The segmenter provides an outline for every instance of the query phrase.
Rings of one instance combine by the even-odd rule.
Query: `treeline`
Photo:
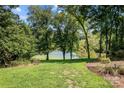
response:
[[[14,14],[11,10],[20,6],[0,6],[0,64],[5,64],[3,65],[10,63],[12,59],[13,60],[20,58],[29,58],[34,55],[37,54],[43,54],[47,55],[46,61],[47,60],[49,60],[49,53],[52,51],[57,49],[62,51],[63,53],[63,59],[65,59],[65,54],[66,52],[70,52],[71,60],[72,58],[72,52],[77,50],[79,46],[79,42],[81,39],[85,40],[86,45],[85,48],[87,52],[87,57],[91,59],[91,55],[92,44],[90,36],[97,36],[98,38],[94,40],[99,41],[99,43],[95,47],[97,48],[93,48],[97,54],[98,52],[100,57],[102,53],[106,53],[106,57],[118,57],[123,58],[124,52],[124,30],[123,32],[124,26],[124,10],[123,6],[85,6],[81,5],[79,6],[58,6],[56,10],[53,11],[53,6],[45,6],[47,7],[39,6],[29,6],[28,16],[27,21],[27,23],[22,21],[19,17],[19,15]]]
[[[41,6],[30,6],[29,9],[28,17],[28,21],[33,32],[34,37],[35,35],[36,41],[36,49],[39,54],[43,54],[47,55],[46,61],[47,60],[49,60],[49,52],[50,52],[57,49],[61,50],[63,53],[63,58],[65,61],[65,54],[66,52],[70,52],[71,60],[72,58],[72,53],[78,46],[79,37],[79,33],[78,29],[80,29],[75,19],[69,15],[62,12],[58,13],[59,12],[52,11],[52,7],[50,6],[46,6],[48,7],[44,8]]]
[[[99,37],[99,48],[95,51],[100,54],[99,55],[100,57],[102,53],[106,53],[106,57],[110,57],[114,58],[115,57],[124,58],[124,6],[112,6],[114,5],[108,6],[101,6],[95,5],[93,6],[59,6],[64,10],[65,14],[66,12],[70,14],[77,19],[78,22],[81,26],[85,36],[87,47],[88,58],[90,58],[90,53],[89,38],[88,38],[90,33],[92,33],[92,35],[98,35]]]
[[[101,57],[101,53],[104,52],[106,53],[106,56],[113,57],[115,57],[124,58],[124,6],[94,6],[94,8],[89,11],[92,11],[92,14],[90,15],[91,19],[90,18],[90,23],[92,23],[91,26],[92,29],[94,29],[94,33],[99,33],[99,38],[100,36],[99,42],[100,40],[99,45],[99,49],[100,55]],[[105,47],[103,47],[103,44],[105,44]]]
[[[76,18],[79,23],[82,27],[83,31],[85,35],[85,37],[87,44],[87,50],[88,56],[90,59],[89,46],[88,34],[91,33],[94,35],[99,35],[99,49],[98,49],[95,51],[99,53],[99,56],[101,56],[101,53],[106,53],[106,57],[116,57],[123,58],[124,54],[124,21],[124,6],[59,6],[63,8],[64,8],[65,12],[67,12],[69,13]]]
[[[27,23],[26,23],[19,18],[19,16],[13,13],[12,10],[13,9],[17,8],[19,6],[0,6],[0,64],[1,64],[5,65],[10,64],[11,61],[14,60],[21,58],[29,58],[34,55],[38,54],[42,54],[47,55],[46,61],[47,60],[49,60],[49,52],[50,52],[57,49],[62,51],[63,53],[63,59],[65,59],[65,54],[66,52],[70,52],[71,60],[72,58],[72,52],[77,49],[78,45],[79,37],[79,32],[77,31],[79,28],[75,19],[70,17],[70,16],[63,13],[53,13],[52,11],[52,7],[50,6],[46,7],[48,8],[44,8],[41,6],[30,6],[29,9]]]

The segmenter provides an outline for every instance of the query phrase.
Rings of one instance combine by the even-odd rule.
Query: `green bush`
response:
[[[100,57],[96,59],[98,60],[96,61],[103,63],[110,63],[111,62],[110,58]]]
[[[115,52],[115,56],[120,58],[124,58],[124,50],[117,50],[119,51]]]
[[[41,61],[46,59],[46,55],[36,55],[34,56],[30,59],[32,63],[37,63],[41,62]]]
[[[121,75],[124,75],[124,66],[120,66],[122,67],[119,67],[118,73]]]
[[[93,58],[97,58],[97,55],[95,51],[93,49],[90,53],[90,56]]]
[[[106,58],[106,53],[102,53],[101,56],[102,58]]]

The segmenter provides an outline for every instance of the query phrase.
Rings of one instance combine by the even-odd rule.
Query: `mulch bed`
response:
[[[87,63],[87,65],[88,69],[97,74],[104,77],[106,80],[110,81],[113,86],[113,87],[118,88],[124,88],[124,75],[114,75],[116,76],[109,74],[103,73],[100,69],[101,67],[101,69],[107,65],[105,64],[103,64],[98,62],[95,62],[91,63]],[[120,66],[124,66],[124,61],[114,61],[112,62],[108,65],[106,66],[111,66],[116,64],[116,65]]]

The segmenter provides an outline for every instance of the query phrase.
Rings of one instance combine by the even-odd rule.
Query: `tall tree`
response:
[[[52,14],[51,9],[53,8],[49,7],[44,8],[40,6],[30,6],[29,9],[29,18],[28,18],[30,25],[37,40],[37,43],[36,43],[39,54],[41,52],[47,55],[47,58],[45,59],[49,60],[49,51],[51,50],[52,42],[51,44],[52,39],[52,35],[53,37],[52,33],[51,29],[52,29],[51,25],[52,19]]]
[[[56,47],[62,51],[63,53],[63,58],[65,61],[65,54],[67,50],[67,42],[68,30],[65,29],[65,14],[63,13],[57,13],[59,14],[55,15],[54,20],[54,28],[56,28],[56,29],[55,33],[54,38],[56,45]]]
[[[74,19],[76,18],[72,17],[69,13],[67,16],[66,14],[66,29],[67,31],[65,32],[68,32],[68,37],[67,38],[68,46],[67,44],[68,48],[68,52],[70,52],[70,57],[72,60],[72,52],[77,50],[77,49],[79,45],[79,41],[80,37],[79,30],[81,29],[79,25],[78,26],[78,22]]]
[[[12,9],[16,7],[14,6],[0,6],[0,21],[1,19],[0,24],[0,63],[4,65],[8,64],[12,60],[14,60],[17,56],[21,56],[27,54],[31,49],[31,45],[32,47],[31,42],[33,41],[29,41],[32,39],[28,37],[29,35],[28,33],[28,35],[24,32],[27,31],[27,33],[29,29],[24,28],[24,25],[26,25],[25,23],[22,27],[21,21],[20,23],[18,16],[13,13],[12,10]]]
[[[68,13],[71,14],[75,19],[76,17],[77,22],[78,21],[82,28],[83,34],[84,32],[86,42],[87,52],[88,58],[90,58],[90,51],[88,37],[88,32],[86,26],[86,25],[88,18],[88,13],[90,6],[60,6],[60,9],[62,7],[63,8],[62,11],[66,12],[64,13]]]

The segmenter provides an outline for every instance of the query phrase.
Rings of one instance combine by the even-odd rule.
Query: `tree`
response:
[[[54,28],[56,29],[54,37],[55,39],[56,47],[60,49],[63,53],[63,58],[65,61],[65,54],[66,52],[70,52],[70,57],[72,60],[72,52],[76,49],[78,45],[79,37],[80,37],[78,31],[76,31],[80,28],[79,27],[77,24],[77,20],[76,22],[75,18],[68,14],[62,13],[64,12],[59,12],[59,13],[55,15],[54,22]]]
[[[66,34],[65,32],[65,15],[62,13],[57,13],[59,14],[55,15],[54,20],[54,27],[56,30],[54,33],[54,39],[56,46],[54,47],[56,47],[62,51],[63,53],[63,60],[65,60],[65,54],[67,50],[67,42],[68,30]]]
[[[30,43],[32,42],[30,37],[28,37],[30,34],[27,35],[25,32],[26,31],[27,33],[29,29],[24,28],[24,25],[27,25],[25,24],[22,25],[17,15],[13,14],[14,13],[10,11],[14,8],[16,7],[12,6],[14,7],[10,6],[0,6],[0,21],[1,19],[0,24],[0,47],[1,45],[0,52],[0,63],[4,65],[9,64],[11,60],[15,60],[16,58],[24,55],[28,53],[31,49],[32,44]]]
[[[88,37],[88,32],[86,28],[86,23],[88,19],[88,12],[90,7],[89,6],[60,6],[61,9],[61,7],[65,10],[63,11],[70,14],[75,18],[76,18],[76,19],[81,26],[83,30],[82,31],[84,32],[85,36],[85,38],[87,46],[87,53],[89,60],[90,58],[90,51]]]
[[[120,40],[119,39],[120,36],[122,38],[123,36],[122,31],[123,33],[122,29],[123,15],[123,7],[121,6],[93,6],[91,10],[91,14],[90,12],[91,16],[90,14],[91,17],[89,22],[92,24],[90,25],[93,30],[94,28],[94,32],[97,28],[97,32],[100,33],[100,56],[102,52],[102,45],[104,41],[105,43],[105,47],[103,47],[104,51],[105,49],[106,57],[111,56],[109,55],[115,51],[121,50],[120,49],[120,45],[124,45],[123,44],[119,44]],[[121,36],[120,34],[121,32]]]
[[[80,30],[80,27],[74,17],[73,17],[69,14],[67,15],[66,16],[66,27],[65,27],[67,31],[65,32],[68,32],[68,36],[66,40],[67,40],[68,44],[67,46],[68,50],[69,53],[70,51],[70,57],[72,60],[72,52],[77,50],[77,49],[79,45],[79,43],[80,35],[78,30]]]
[[[38,6],[30,6],[29,9],[29,16],[28,21],[29,19],[30,27],[32,28],[33,32],[34,35],[37,40],[36,44],[37,48],[36,46],[38,52],[40,53],[41,52],[47,55],[47,58],[45,59],[49,60],[49,52],[51,51],[52,47],[52,37],[53,37],[52,33],[52,29],[51,25],[52,21],[52,16],[51,7],[48,7],[44,9],[42,7]]]

